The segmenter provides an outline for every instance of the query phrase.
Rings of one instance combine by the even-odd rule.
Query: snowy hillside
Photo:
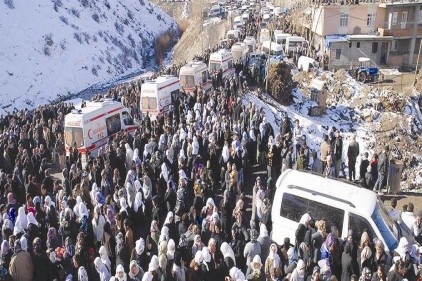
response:
[[[155,65],[155,38],[171,29],[177,34],[177,25],[174,20],[157,7],[146,0],[82,0],[68,1],[62,0],[26,1],[6,0],[0,2],[0,32],[2,39],[0,43],[0,113],[26,107],[31,108],[41,104],[48,103],[58,97],[77,93],[92,85],[113,81]]]

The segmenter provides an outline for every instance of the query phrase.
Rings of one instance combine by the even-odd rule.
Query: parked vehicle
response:
[[[287,33],[283,33],[283,31],[279,30],[275,30],[274,33],[274,41],[279,44],[286,44],[286,40],[287,38],[292,36],[291,34]]]
[[[271,40],[270,33],[268,29],[261,29],[260,32],[259,42],[261,43]]]
[[[247,37],[243,40],[245,41],[243,41],[248,48],[248,53],[255,53],[256,51],[256,39],[254,37],[250,36]]]
[[[261,48],[261,52],[267,55],[280,56],[284,55],[283,54],[283,49],[282,45],[276,43],[271,41],[265,41],[264,43],[263,41]]]
[[[154,80],[150,80],[142,84],[141,91],[141,95],[140,108],[143,113],[148,112],[151,120],[155,120],[158,115],[172,110],[172,106],[179,98],[180,85],[178,77],[167,75],[165,76],[161,76]]]
[[[222,9],[220,5],[216,5],[212,6],[209,12],[208,17],[220,17],[222,14]]]
[[[282,173],[276,182],[277,187],[272,206],[272,239],[281,246],[285,237],[289,237],[291,242],[295,244],[295,233],[302,215],[308,212],[314,220],[325,219],[328,230],[332,226],[336,226],[339,231],[339,237],[347,237],[348,231],[352,230],[355,235],[361,233],[366,229],[371,239],[379,239],[384,243],[386,252],[389,253],[397,247],[400,237],[405,236],[411,245],[416,243],[407,227],[397,223],[392,220],[385,206],[375,193],[367,189],[361,188],[351,183],[325,177],[323,175],[289,169]]]
[[[208,67],[204,62],[200,61],[192,61],[181,67],[179,72],[179,76],[180,86],[184,91],[189,92],[193,92],[196,86],[201,86],[205,92],[211,91],[212,85],[210,78],[209,80]]]
[[[64,128],[65,140],[65,145],[66,155],[70,156],[70,147],[76,148],[81,155],[82,162],[82,166],[85,167],[87,163],[89,154],[94,157],[98,157],[98,152],[101,147],[105,146],[114,135],[123,130],[127,131],[132,134],[139,127],[139,123],[134,121],[129,112],[131,112],[119,102],[108,100],[88,102],[80,109],[75,109],[70,113],[65,116]]]
[[[235,71],[233,63],[233,57],[231,51],[225,50],[226,49],[222,49],[217,52],[210,54],[209,63],[209,72],[212,73],[221,69],[223,74],[223,79],[228,78],[226,77],[231,77],[234,75]]]
[[[360,57],[358,60],[360,64],[360,66],[355,67],[355,79],[359,81],[364,83],[367,82],[371,82],[378,81],[379,73],[378,67],[374,66],[371,66],[371,61],[369,58],[365,57]]]
[[[318,64],[315,60],[315,59],[305,56],[301,56],[298,60],[298,70],[306,72],[311,71],[318,68]]]
[[[245,43],[237,42],[239,43],[236,43],[232,46],[231,51],[233,57],[233,61],[242,61],[243,65],[247,64],[246,63],[246,62],[248,51],[249,50]]]
[[[298,46],[302,45],[305,41],[306,42],[305,38],[298,36],[291,36],[286,38],[285,48],[285,52],[290,58],[297,47]]]
[[[239,40],[240,36],[240,30],[238,29],[235,29],[227,31],[227,33],[226,38],[230,40],[236,41],[237,42]]]

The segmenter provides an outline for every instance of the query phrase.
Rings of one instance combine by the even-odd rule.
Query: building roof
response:
[[[388,41],[393,40],[394,37],[393,36],[389,36],[371,35],[362,34],[359,34],[355,35],[347,35],[347,41],[359,40],[363,41],[367,40],[372,41]]]
[[[413,1],[415,2],[407,1],[404,2],[400,1],[400,2],[398,1],[382,3],[379,4],[379,7],[383,8],[396,7],[405,7],[414,6],[418,6],[422,5],[422,1],[418,0],[420,1]]]

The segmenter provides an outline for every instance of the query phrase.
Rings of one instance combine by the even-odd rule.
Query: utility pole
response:
[[[420,56],[422,47],[422,39],[420,39],[419,49],[418,53],[416,66],[414,78],[413,87],[415,87],[416,86],[417,78],[418,71],[419,65]]]

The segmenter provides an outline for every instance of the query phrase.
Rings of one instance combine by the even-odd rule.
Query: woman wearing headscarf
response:
[[[100,279],[100,281],[107,281],[109,280],[111,276],[111,272],[109,270],[102,261],[103,260],[99,257],[96,257],[94,261],[95,268],[99,275]]]
[[[134,155],[134,151],[133,151],[128,143],[125,144],[126,156],[126,166],[127,170],[131,170],[132,168]]]
[[[266,259],[268,256],[271,249],[271,240],[269,237],[267,227],[264,225],[266,224],[261,224],[260,227],[260,231],[259,236],[257,240],[260,243],[261,247],[261,255],[262,259]]]
[[[351,279],[351,275],[354,274],[358,275],[360,273],[355,269],[358,269],[354,266],[354,262],[352,254],[353,254],[353,246],[352,241],[346,241],[342,255],[342,273],[341,280],[348,281],[352,280]]]
[[[98,251],[102,262],[104,265],[108,270],[111,274],[111,262],[109,258],[109,255],[105,247],[103,246],[101,246]]]
[[[9,240],[9,238],[12,234],[13,236],[13,225],[11,221],[7,218],[3,220],[2,231],[2,238],[5,240]],[[6,214],[5,214],[6,216],[8,215]]]
[[[364,267],[366,267],[370,270],[372,268],[373,254],[371,243],[368,233],[366,231],[362,233],[361,238],[360,244],[358,250],[358,258],[360,269],[361,272]]]
[[[103,239],[104,233],[105,218],[104,217],[101,213],[100,205],[99,207],[98,205],[94,207],[94,216],[92,220],[92,224],[94,235],[95,249],[97,250],[99,249]]]
[[[10,209],[13,208],[17,209],[17,203],[13,193],[11,192],[10,191],[7,195],[7,200],[6,209],[8,213],[10,213]]]
[[[255,255],[252,260],[252,261],[248,267],[247,270],[246,275],[246,279],[250,281],[263,281],[266,279],[264,270],[262,265],[260,256],[259,255]]]
[[[281,260],[278,254],[277,253],[277,245],[274,243],[272,243],[269,248],[269,253],[267,258],[265,262],[265,266],[264,270],[266,277],[266,281],[278,280],[281,274]]]
[[[115,248],[116,258],[116,265],[123,265],[127,267],[128,267],[129,263],[129,253],[125,242],[124,241],[124,237],[122,233],[121,232],[116,235],[116,244]]]
[[[135,248],[132,250],[130,259],[131,261],[135,260],[138,266],[139,266],[143,269],[147,269],[148,264],[149,262],[146,256],[145,247],[145,242],[143,238],[141,236],[135,243]]]
[[[290,281],[304,281],[305,279],[306,266],[303,260],[300,259],[297,264],[297,266],[292,273],[290,279]]]
[[[159,263],[159,271],[162,277],[162,280],[166,280],[167,276],[166,274],[167,258],[167,241],[163,241],[159,243],[159,253],[158,257]]]
[[[175,242],[178,243],[178,238],[176,226],[174,220],[174,215],[171,211],[167,213],[167,216],[163,225],[163,229],[165,227],[167,227],[169,231],[168,232],[169,238],[171,238],[175,239]]]
[[[9,209],[8,214],[8,218],[12,224],[13,229],[15,227],[16,217],[16,211],[15,207],[13,207]]]
[[[196,281],[196,280],[200,281],[204,281],[205,276],[205,272],[203,270],[202,265],[204,258],[202,252],[203,251],[197,251],[190,263],[188,271],[187,281]]]
[[[386,269],[387,259],[388,257],[386,252],[385,251],[384,243],[379,239],[378,239],[375,244],[375,253],[373,262],[373,266],[372,271],[373,271],[377,270],[378,266],[381,266],[385,268],[383,269]]]
[[[159,240],[159,233],[160,231],[158,226],[158,222],[156,220],[152,220],[150,227],[150,235],[149,235],[155,242],[157,244]]]
[[[224,259],[222,264],[220,268],[223,277],[224,276],[228,276],[229,272],[230,269],[236,265],[236,262],[233,250],[232,249],[227,242],[223,242],[220,247],[220,250],[222,254]]]
[[[40,238],[35,238],[32,244],[32,260],[34,267],[33,279],[34,281],[38,281],[53,280],[53,274],[50,269],[49,267],[50,263],[48,256],[47,256],[45,251],[43,251]]]
[[[10,249],[9,243],[7,240],[3,240],[2,244],[1,245],[1,256],[0,258],[1,264],[3,267],[8,269],[13,253],[12,249]]]
[[[124,266],[122,264],[118,264],[116,268],[115,280],[118,281],[127,281],[127,274],[125,273]]]
[[[128,276],[129,274],[128,279],[130,281],[140,281],[143,279],[144,273],[143,269],[139,266],[135,260],[132,260],[130,263],[129,271]]]
[[[298,228],[297,229],[295,233],[296,242],[296,246],[298,249],[300,245],[303,241],[304,243],[305,235],[310,226],[311,220],[312,220],[311,216],[307,213],[306,213],[304,214],[303,214],[299,222]]]
[[[185,263],[182,257],[179,252],[175,252],[174,257],[174,261],[171,272],[172,276],[174,281],[185,281],[186,279],[186,271]]]
[[[87,271],[84,266],[80,266],[78,270],[78,281],[89,281],[88,279],[88,275]]]
[[[166,275],[170,280],[172,276],[172,270],[174,262],[176,247],[175,243],[173,239],[170,239],[167,244],[167,250],[166,255],[167,259],[166,266]]]
[[[245,275],[243,273],[240,269],[236,267],[232,267],[229,272],[229,277],[230,275],[231,280],[236,281],[245,281],[246,279]]]
[[[46,196],[45,201],[45,209],[46,217],[45,217],[47,225],[50,227],[55,227],[53,228],[58,229],[58,219],[54,203],[51,199],[50,196]]]
[[[62,264],[64,269],[67,274],[74,274],[74,269],[72,261],[74,255],[76,250],[71,237],[67,237],[66,236],[64,245],[65,251],[63,255],[63,260]]]
[[[55,228],[54,227],[50,227],[48,230],[47,237],[47,243],[46,241],[47,248],[53,251],[58,247],[61,247],[61,245],[60,241],[57,236],[57,232]]]
[[[372,279],[372,274],[371,270],[367,267],[363,267],[362,272],[360,276],[359,281],[371,281]]]
[[[16,223],[14,224],[20,224],[22,228],[26,229],[27,227],[27,216],[25,212],[25,207],[19,207],[18,212],[17,218],[16,219]]]
[[[385,269],[386,268],[382,265],[378,265],[375,272],[373,272],[371,281],[386,281],[387,279],[387,275]]]
[[[398,244],[397,248],[394,251],[394,257],[400,257],[400,260],[404,262],[405,271],[404,275],[406,279],[413,280],[414,277],[415,279],[415,273],[413,269],[412,257],[411,257],[409,249],[409,244],[408,240],[404,237],[401,237]]]
[[[148,229],[147,226],[147,220],[145,214],[145,206],[143,200],[143,196],[141,191],[141,187],[139,181],[135,181],[135,185],[136,187],[138,183],[139,184],[139,188],[135,196],[135,200],[133,206],[133,216],[134,228],[136,236],[137,237],[146,237]]]

